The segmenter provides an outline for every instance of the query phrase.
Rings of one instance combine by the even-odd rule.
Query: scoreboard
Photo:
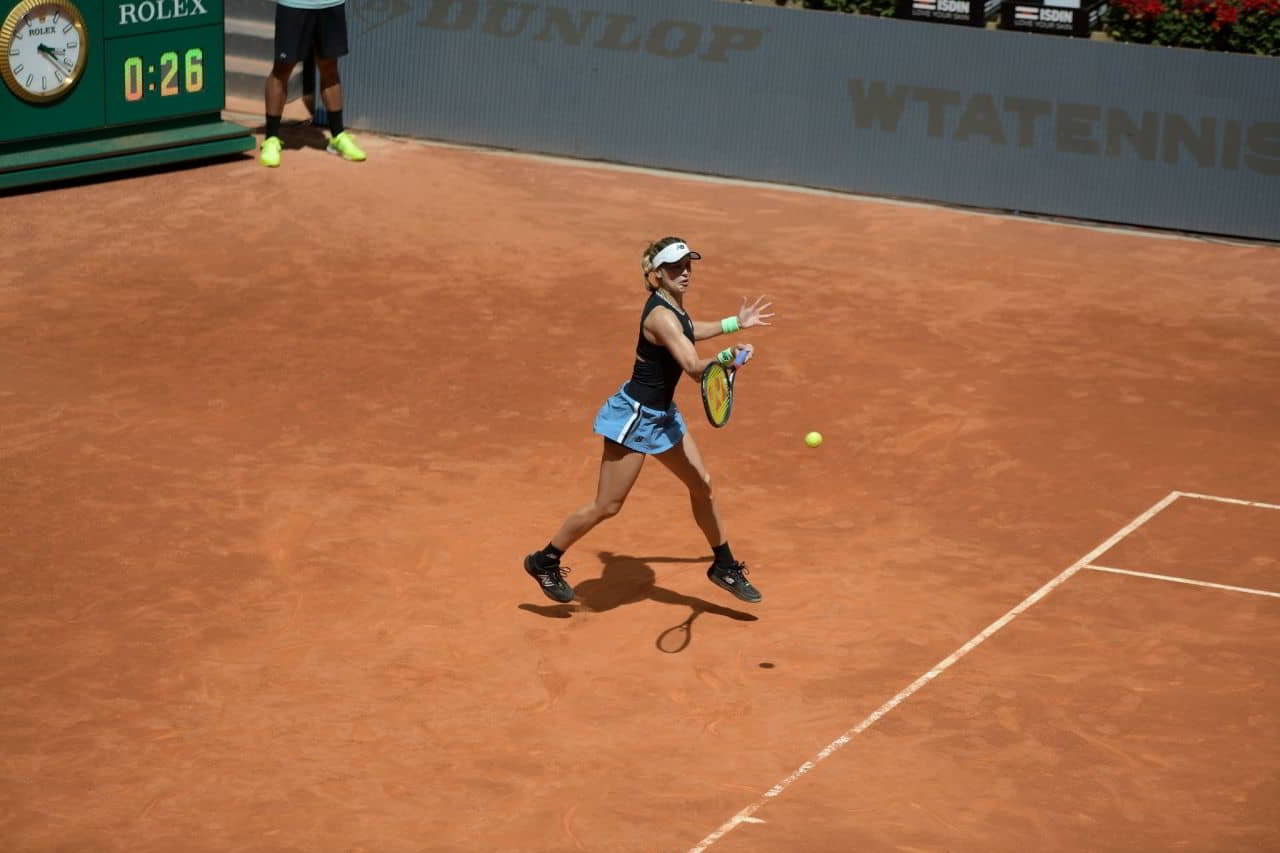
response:
[[[220,119],[225,100],[223,0],[0,0],[0,183],[0,188],[227,154],[254,148],[255,139],[247,128]]]

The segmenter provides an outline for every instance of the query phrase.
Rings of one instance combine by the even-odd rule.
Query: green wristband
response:
[[[729,334],[738,331],[740,328],[738,320],[736,316],[727,317],[721,320],[721,330],[723,334]]]
[[[731,347],[723,350],[716,355],[716,360],[724,366],[733,362],[735,357],[735,350]]]

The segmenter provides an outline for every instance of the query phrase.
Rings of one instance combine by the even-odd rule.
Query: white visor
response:
[[[701,255],[690,249],[685,242],[676,242],[665,247],[655,255],[651,262],[653,270],[665,264],[674,263],[688,256],[693,260],[701,260]]]

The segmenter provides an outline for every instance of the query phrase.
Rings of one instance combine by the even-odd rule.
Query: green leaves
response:
[[[1280,0],[1112,0],[1106,20],[1106,32],[1114,40],[1191,48],[1280,56]]]

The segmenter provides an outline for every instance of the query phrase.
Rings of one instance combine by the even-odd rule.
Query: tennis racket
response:
[[[711,363],[703,371],[700,382],[702,399],[706,416],[713,427],[720,428],[726,425],[732,412],[736,371],[750,358],[750,350],[741,350],[732,364]]]

